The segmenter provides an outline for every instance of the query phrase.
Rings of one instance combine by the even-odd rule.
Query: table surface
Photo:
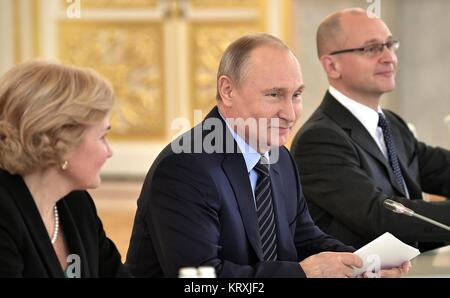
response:
[[[407,277],[445,277],[450,278],[450,245],[444,247],[423,253],[418,256],[411,261],[412,267],[409,273],[404,276]]]

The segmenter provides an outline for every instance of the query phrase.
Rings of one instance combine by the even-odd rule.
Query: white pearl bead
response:
[[[53,245],[56,241],[58,236],[59,226],[59,216],[57,207],[55,204],[54,209],[54,221],[55,219],[53,235],[51,241],[51,242]]]

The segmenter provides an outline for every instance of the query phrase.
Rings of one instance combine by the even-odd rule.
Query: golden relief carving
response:
[[[106,8],[108,9],[113,8],[142,8],[155,7],[158,3],[159,0],[81,0],[81,8]],[[64,0],[62,1],[65,3],[67,2]]]
[[[261,3],[265,1],[265,0],[189,0],[191,7],[196,8],[214,8],[218,9],[223,8],[246,8],[253,7],[257,8],[263,4]]]
[[[21,44],[20,40],[21,30],[21,19],[20,12],[19,1],[14,1],[13,4],[12,13],[14,24],[13,29],[14,43],[13,41],[14,47],[14,60],[16,64],[21,62],[22,58]]]
[[[163,59],[161,26],[157,24],[145,23],[118,23],[62,21],[59,27],[59,57],[64,62],[82,66],[92,67],[111,81],[115,88],[116,102],[111,121],[113,129],[111,133],[112,137],[127,138],[146,138],[163,137],[165,133],[165,112],[163,82]]]
[[[236,39],[245,34],[259,31],[257,25],[251,24],[228,24],[220,25],[216,23],[212,24],[201,23],[192,26],[191,49],[191,53],[193,53],[192,62],[192,73],[191,77],[192,95],[191,106],[192,110],[199,109],[205,116],[216,103],[216,81],[217,71],[221,56],[228,45]]]

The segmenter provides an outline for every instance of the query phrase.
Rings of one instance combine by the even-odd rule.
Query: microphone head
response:
[[[406,207],[400,203],[390,199],[386,199],[383,203],[384,207],[389,210],[396,213],[403,214],[410,216],[412,216],[416,213],[410,209]]]
[[[399,213],[397,209],[396,202],[390,199],[385,199],[387,200],[384,200],[383,204],[385,208],[393,212],[398,213]]]

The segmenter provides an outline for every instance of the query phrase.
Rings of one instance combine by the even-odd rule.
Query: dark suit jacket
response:
[[[270,166],[270,172],[273,195],[279,262],[267,262],[263,261],[256,211],[248,174],[244,159],[241,153],[186,153],[176,154],[169,144],[161,153],[153,164],[145,180],[140,197],[126,263],[133,275],[140,277],[176,277],[180,267],[207,265],[215,267],[219,277],[270,277],[305,276],[297,262],[313,254],[326,250],[354,251],[350,248],[324,234],[313,224],[303,197],[294,162],[285,148],[281,148],[278,162]],[[190,150],[193,139],[201,147],[202,142],[211,142],[211,128],[218,136],[213,143],[222,151],[228,143],[230,149],[236,150],[236,144],[215,107],[202,124],[185,134],[183,145]],[[205,128],[212,122],[216,124],[209,129]]]
[[[64,273],[51,243],[46,229],[31,195],[21,176],[11,175],[0,169],[0,277],[64,277]],[[88,193],[84,191],[77,191],[71,193],[57,203],[61,227],[64,231],[70,254],[77,254],[80,258],[81,277],[124,277],[129,275],[122,264],[117,250],[113,243],[106,237],[100,220],[97,216],[94,204]]]
[[[398,154],[400,164],[410,195],[411,200],[402,197],[399,187],[396,183],[388,161],[363,125],[343,106],[327,92],[322,103],[311,117],[304,125],[294,139],[291,151],[297,164],[304,187],[304,193],[309,205],[312,217],[322,230],[355,247],[360,247],[387,231],[411,245],[418,241],[434,242],[450,240],[450,233],[414,218],[392,213],[384,208],[382,203],[389,196],[396,196],[395,200],[423,215],[427,216],[450,225],[450,202],[429,203],[422,200],[422,191],[450,197],[450,152],[440,148],[433,148],[416,140],[402,119],[388,110],[383,110],[391,127]]]

